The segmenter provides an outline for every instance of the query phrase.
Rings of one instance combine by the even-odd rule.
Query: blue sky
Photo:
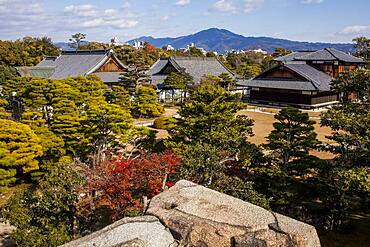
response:
[[[224,28],[236,33],[248,36],[266,36],[305,41],[350,42],[356,36],[370,36],[370,0],[364,0],[203,0],[73,0],[0,0],[0,39],[14,39],[28,35],[35,36],[47,36],[56,41],[67,41],[71,34],[77,32],[82,32],[88,34],[88,40],[93,40],[107,42],[113,37],[118,37],[121,42],[140,36],[171,37],[189,34],[212,27]]]

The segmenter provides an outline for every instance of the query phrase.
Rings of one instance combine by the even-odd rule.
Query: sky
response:
[[[165,37],[174,37],[191,34],[212,27],[227,29],[235,33],[247,36],[263,36],[281,38],[301,41],[322,42],[350,42],[355,36],[370,36],[370,0],[99,0],[0,0],[0,40],[16,39],[26,36],[47,36],[56,41],[68,41],[72,33],[81,32],[87,34],[87,40],[92,41],[109,42],[111,38],[116,37],[122,42],[142,36]]]

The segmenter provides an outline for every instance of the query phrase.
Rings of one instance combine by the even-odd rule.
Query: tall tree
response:
[[[347,72],[341,75],[340,77],[333,81],[332,87],[344,91],[353,91],[358,92],[359,100],[358,102],[345,101],[339,106],[333,107],[322,115],[321,122],[322,125],[330,127],[334,133],[328,137],[336,143],[332,145],[327,145],[330,151],[338,155],[336,160],[343,166],[363,166],[370,163],[370,127],[370,117],[369,119],[370,111],[370,74],[369,70],[358,70],[360,71]]]
[[[220,79],[219,85],[226,90],[229,91],[233,88],[235,87],[236,80],[230,76],[231,75],[227,73],[223,73],[218,76]]]
[[[87,111],[83,116],[83,120],[81,122],[84,134],[88,141],[85,145],[86,145],[90,154],[92,154],[91,160],[95,166],[105,158],[103,153],[104,149],[119,147],[119,141],[123,140],[128,131],[132,126],[132,118],[128,110],[123,109],[119,105],[109,104],[103,100],[89,105]]]
[[[131,95],[135,95],[137,87],[141,85],[151,84],[150,83],[150,78],[148,74],[147,73],[147,68],[143,68],[136,67],[132,68],[129,68],[127,72],[122,73],[122,74],[120,78],[120,85],[124,87],[130,94]]]
[[[236,116],[236,113],[242,108],[242,104],[238,102],[239,96],[227,92],[220,87],[210,84],[200,84],[192,93],[189,101],[182,106],[179,112],[181,117],[178,121],[177,126],[171,133],[171,137],[177,142],[188,144],[199,141],[223,147],[236,148],[243,144],[251,134],[253,121],[244,116]]]
[[[122,86],[114,86],[113,85],[112,90],[107,91],[106,94],[107,101],[110,103],[116,104],[120,106],[125,109],[130,110],[132,109],[132,100],[130,95],[128,91]]]
[[[180,90],[181,97],[181,101],[182,101],[186,92],[186,88],[191,85],[193,84],[193,78],[189,74],[184,72],[180,73],[171,72],[166,78],[163,83],[163,86],[165,90],[171,90],[172,92],[172,101],[174,104],[175,98],[175,92],[176,90]]]
[[[73,34],[69,40],[71,42],[70,47],[75,48],[77,50],[79,50],[82,42],[86,39],[86,34],[80,33],[75,33],[77,34]]]

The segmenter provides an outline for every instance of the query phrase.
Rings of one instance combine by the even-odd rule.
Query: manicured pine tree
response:
[[[27,125],[9,120],[0,119],[0,187],[7,187],[11,183],[16,181],[15,177],[17,170],[21,170],[24,174],[38,169],[38,162],[36,159],[43,154],[43,149],[40,144],[40,140],[28,125]]]
[[[180,90],[182,91],[181,96],[181,102],[183,101],[184,95],[186,92],[187,87],[193,84],[193,78],[188,74],[184,72],[180,73],[171,72],[169,76],[166,77],[163,84],[164,89],[173,91],[172,92],[172,103],[174,103],[175,97],[174,98],[175,90]]]
[[[235,87],[235,79],[234,79],[230,76],[231,75],[227,73],[223,73],[218,76],[220,79],[219,85],[226,90],[229,91]]]
[[[274,118],[278,121],[273,124],[274,129],[267,138],[268,143],[263,146],[275,154],[279,162],[286,166],[293,158],[303,158],[308,156],[310,150],[316,148],[320,142],[316,139],[317,135],[314,130],[315,121],[310,120],[309,115],[295,108],[283,108]]]
[[[133,103],[133,107],[132,111],[134,116],[139,117],[147,117],[145,118],[157,117],[161,115],[164,111],[164,109],[159,103],[158,96],[156,92],[153,88],[145,86],[139,86]]]
[[[122,73],[121,77],[120,78],[120,83],[119,85],[123,86],[129,93],[131,95],[135,95],[138,86],[143,85],[150,84],[150,77],[147,73],[147,69],[142,67],[135,67],[133,68],[129,68],[127,72]]]
[[[244,107],[239,101],[239,96],[231,94],[220,87],[210,84],[200,84],[192,93],[189,101],[182,106],[179,112],[181,118],[178,118],[177,127],[171,131],[171,138],[176,142],[187,144],[199,141],[217,146],[223,148],[237,148],[244,144],[247,139],[252,133],[252,129],[253,121],[244,116],[237,116],[236,113]]]
[[[108,103],[116,104],[122,107],[123,109],[130,110],[132,109],[132,98],[127,90],[122,86],[114,86],[113,85],[112,90],[106,92],[106,99]]]
[[[110,104],[105,101],[98,101],[88,106],[87,111],[83,114],[81,124],[81,131],[84,135],[88,143],[85,144],[87,148],[88,153],[92,153],[92,161],[95,166],[98,163],[103,160],[103,150],[109,148],[117,148],[121,145],[120,141],[124,141],[128,131],[132,126],[132,117],[129,111],[115,104]]]
[[[81,125],[80,124],[81,117],[79,113],[78,109],[73,101],[67,100],[61,100],[53,105],[53,116],[51,124],[51,129],[57,136],[62,138],[65,144],[65,149],[68,154],[78,155],[80,150],[86,142],[83,134],[80,129]]]

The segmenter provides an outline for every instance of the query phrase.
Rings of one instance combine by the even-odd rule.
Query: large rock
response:
[[[162,225],[156,217],[150,216],[143,216],[145,217],[127,218],[123,219],[105,228],[90,235],[63,245],[63,247],[135,247],[168,247],[177,246],[176,242],[169,231]]]
[[[187,181],[180,181],[173,187],[167,191],[158,195],[151,200],[147,213],[158,217],[165,226],[169,228],[176,239],[180,240],[182,245],[187,246],[211,247],[226,246],[248,247],[289,246],[302,246],[313,247],[320,246],[319,238],[314,227],[293,219],[264,209],[254,205],[232,197],[206,188]]]
[[[0,247],[5,247],[12,246],[12,244],[10,240],[10,235],[15,229],[16,228],[7,224],[1,223],[0,224]]]

